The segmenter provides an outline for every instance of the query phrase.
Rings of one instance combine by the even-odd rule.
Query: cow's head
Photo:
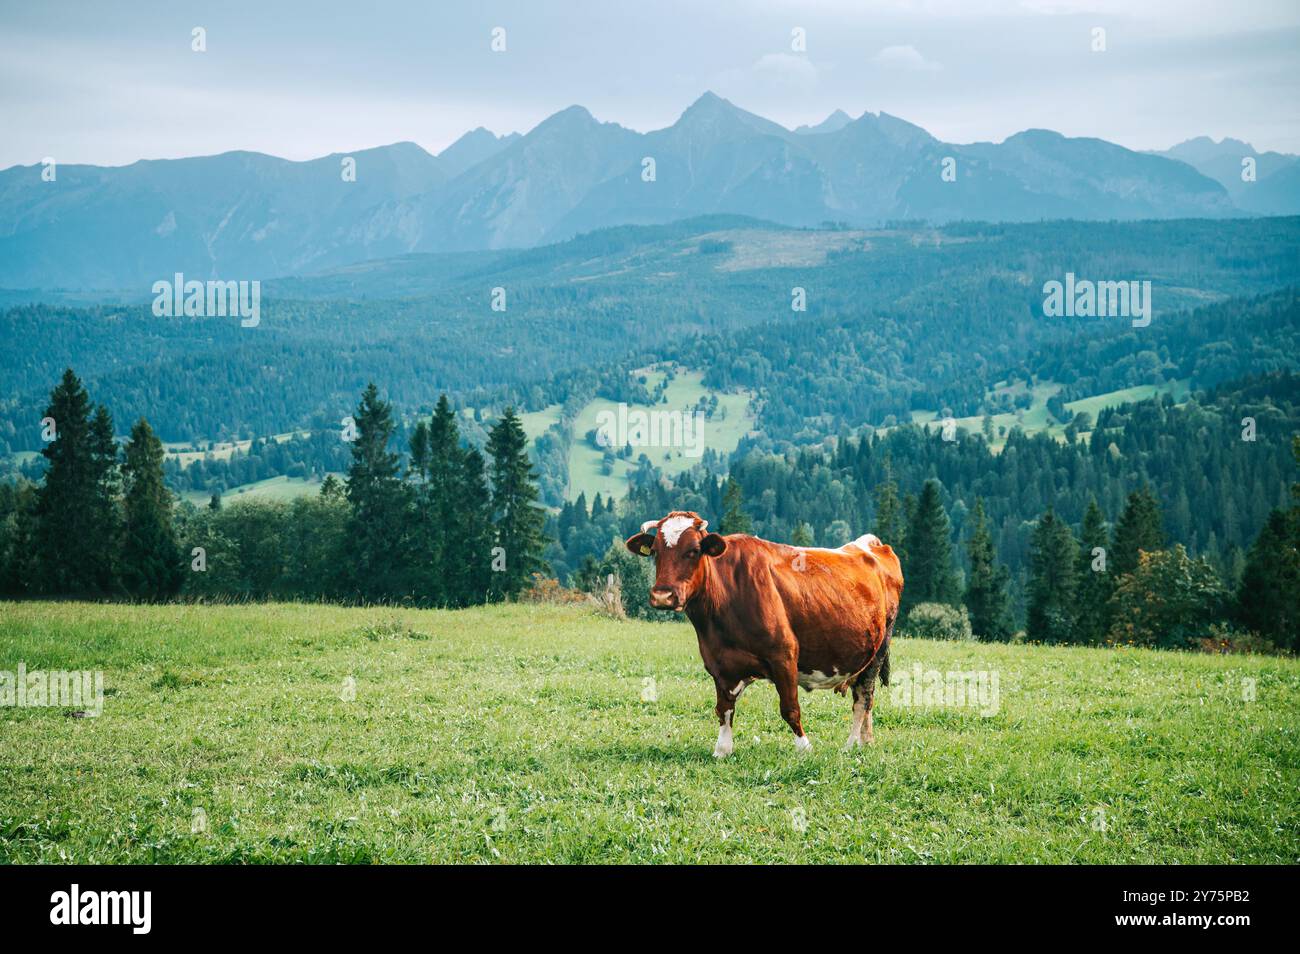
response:
[[[655,608],[681,611],[703,583],[705,561],[725,553],[728,544],[720,534],[707,532],[707,523],[694,512],[675,511],[661,519],[644,522],[641,532],[626,540],[627,549],[635,555],[646,557],[654,556],[656,563],[656,580],[649,594],[650,605]]]

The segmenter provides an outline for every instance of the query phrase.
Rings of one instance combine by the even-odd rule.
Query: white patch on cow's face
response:
[[[684,530],[692,528],[695,524],[695,519],[690,517],[679,517],[668,518],[660,525],[660,533],[663,537],[666,546],[671,548],[676,545]]]
[[[714,758],[725,758],[733,752],[733,736],[731,722],[733,711],[728,711],[724,717],[724,723],[720,726],[719,733],[713,754]]]

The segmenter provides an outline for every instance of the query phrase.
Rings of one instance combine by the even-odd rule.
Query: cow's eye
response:
[[[701,554],[701,550],[698,548],[693,548],[688,552],[688,556],[693,559],[697,559]]]

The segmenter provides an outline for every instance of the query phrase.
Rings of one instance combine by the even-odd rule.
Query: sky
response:
[[[435,154],[471,128],[525,132],[559,109],[580,103],[600,119],[643,131],[669,126],[706,89],[788,127],[819,121],[834,110],[891,112],[950,142],[999,141],[1025,128],[1050,128],[1071,136],[1096,136],[1136,149],[1161,149],[1198,135],[1246,139],[1258,149],[1300,153],[1300,0],[667,0],[537,0],[461,3],[450,0],[224,0],[220,3],[148,0],[0,0],[0,168],[43,160],[108,165],[247,149],[299,160],[410,139]],[[194,29],[204,30],[206,51],[192,50]],[[495,28],[504,29],[505,51],[491,49]],[[1094,50],[1100,28],[1106,49]]]

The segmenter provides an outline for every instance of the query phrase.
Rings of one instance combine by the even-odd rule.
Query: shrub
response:
[[[970,640],[974,638],[968,612],[964,606],[955,607],[939,603],[919,603],[911,609],[898,627],[901,636],[951,640]]]
[[[1160,648],[1186,648],[1198,646],[1201,639],[1210,635],[1209,621],[1219,617],[1226,594],[1217,573],[1204,558],[1192,559],[1180,544],[1166,550],[1141,552],[1137,569],[1122,578],[1111,600],[1113,624],[1107,640],[1111,645],[1132,645]]]
[[[602,558],[599,568],[598,587],[592,595],[599,600],[609,598],[601,593],[608,585],[607,580],[610,575],[614,575],[616,590],[624,614],[631,618],[664,621],[671,621],[677,617],[670,611],[651,609],[648,603],[648,593],[654,581],[655,567],[653,559],[635,556],[628,552],[622,540],[615,539]]]
[[[578,590],[566,588],[557,580],[536,572],[532,574],[530,585],[519,595],[519,602],[556,605],[582,603],[587,601],[586,595]]]
[[[1279,651],[1273,642],[1257,633],[1239,628],[1227,623],[1214,623],[1209,626],[1209,635],[1199,640],[1199,648],[1204,652],[1219,654],[1275,654]]]

